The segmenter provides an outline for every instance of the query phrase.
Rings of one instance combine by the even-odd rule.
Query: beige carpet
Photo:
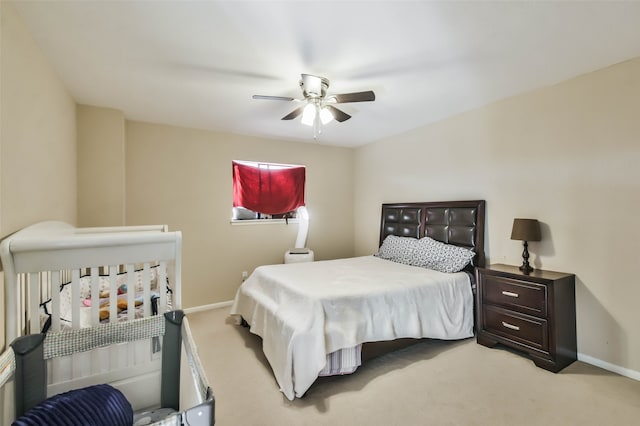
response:
[[[389,348],[377,347],[382,354],[362,353],[369,358],[353,375],[318,379],[302,399],[288,401],[279,390],[268,364],[261,351],[261,340],[247,329],[228,323],[228,309],[216,309],[187,315],[206,372],[215,394],[217,425],[540,425],[640,425],[640,382],[617,375],[581,362],[576,362],[556,375],[541,369],[525,357],[506,349],[490,349],[476,344],[474,339],[452,342],[423,340],[406,347],[389,352]]]

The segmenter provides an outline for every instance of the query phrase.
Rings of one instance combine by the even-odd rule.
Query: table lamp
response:
[[[540,241],[541,237],[540,226],[538,220],[532,219],[515,218],[513,224],[511,236],[511,240],[519,240],[523,241],[524,250],[522,254],[523,262],[519,268],[524,274],[528,274],[534,270],[529,264],[528,241]]]

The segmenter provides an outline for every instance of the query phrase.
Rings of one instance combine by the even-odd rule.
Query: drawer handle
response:
[[[506,296],[518,298],[516,297],[519,297],[519,294],[517,293],[506,291],[502,291],[502,294]]]
[[[517,325],[510,324],[506,322],[502,321],[502,325],[507,328],[518,331],[519,329],[520,331],[520,327],[516,326]]]

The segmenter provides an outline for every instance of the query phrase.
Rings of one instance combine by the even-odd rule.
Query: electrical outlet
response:
[[[242,271],[242,281],[245,281],[248,277],[248,272],[246,271]]]

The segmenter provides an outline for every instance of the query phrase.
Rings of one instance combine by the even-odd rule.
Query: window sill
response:
[[[230,221],[231,225],[235,226],[240,225],[240,226],[245,225],[268,225],[287,224],[287,221],[284,219],[255,219],[237,220],[231,219]],[[299,218],[292,218],[288,220],[288,224],[299,224]]]

